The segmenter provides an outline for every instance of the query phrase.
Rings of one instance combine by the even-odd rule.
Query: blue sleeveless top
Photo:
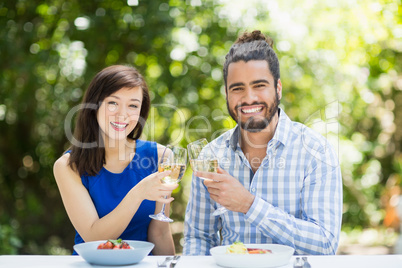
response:
[[[81,179],[83,184],[89,192],[98,214],[99,219],[111,212],[122,200],[131,189],[143,179],[149,175],[157,171],[158,159],[157,147],[155,142],[136,140],[136,152],[130,164],[125,168],[123,172],[117,174],[110,172],[103,167],[97,176],[82,176]],[[137,211],[127,227],[124,231],[118,238],[125,240],[134,240],[147,241],[148,237],[148,227],[151,221],[150,214],[154,214],[155,206],[155,201],[143,200]],[[76,230],[75,240],[75,244],[79,244],[85,242]],[[72,255],[76,255],[75,250]]]

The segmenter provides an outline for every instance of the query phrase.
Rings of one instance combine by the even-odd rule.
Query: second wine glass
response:
[[[162,179],[162,183],[167,184],[172,184],[179,183],[183,176],[186,169],[187,157],[187,153],[186,149],[179,147],[175,146],[167,145],[161,158],[159,162],[158,168],[158,172],[162,172],[164,171],[171,170],[170,174]],[[158,214],[148,215],[153,219],[165,222],[173,222],[172,219],[165,215],[165,205],[164,203],[161,210]],[[167,198],[167,196],[164,197]]]
[[[187,146],[190,162],[191,168],[192,166],[193,171],[213,172],[217,173],[218,163],[218,159],[214,152],[213,152],[212,148],[208,147],[208,141],[204,138],[200,139],[191,143]],[[218,216],[226,212],[227,210],[225,207],[217,203],[218,208],[211,215]],[[206,178],[198,177],[205,180],[210,180]]]

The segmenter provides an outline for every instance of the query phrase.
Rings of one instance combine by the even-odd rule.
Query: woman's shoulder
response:
[[[140,153],[141,155],[145,154],[146,155],[150,153],[153,154],[153,153],[156,149],[159,153],[159,149],[160,145],[157,143],[153,141],[150,141],[137,139],[136,142],[136,151]]]
[[[142,151],[141,155],[148,155],[157,156],[158,158],[162,157],[164,151],[166,147],[163,145],[153,141],[136,140],[137,144],[136,145],[138,151],[139,149]]]
[[[69,161],[70,157],[70,153],[69,152],[64,154],[56,160],[53,166],[53,171],[56,178],[61,177],[63,176],[56,176],[60,174],[66,175],[70,175],[74,173],[76,176],[77,174],[71,167]]]
[[[163,144],[156,143],[157,152],[158,154],[158,158],[161,158],[166,148],[166,146],[162,145]]]
[[[57,159],[54,164],[54,168],[63,168],[69,166],[70,153],[68,152],[64,154]]]
[[[137,148],[144,147],[154,147],[158,144],[156,142],[152,141],[137,139],[136,141],[135,139],[136,146]]]

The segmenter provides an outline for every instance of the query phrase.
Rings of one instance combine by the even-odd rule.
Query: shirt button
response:
[[[252,192],[255,192],[257,190],[254,188],[252,188]]]

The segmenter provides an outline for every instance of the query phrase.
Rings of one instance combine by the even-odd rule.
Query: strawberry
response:
[[[120,239],[114,240],[110,239],[105,242],[106,243],[102,243],[96,248],[99,249],[131,249],[130,245],[127,242],[123,241],[120,237]]]
[[[130,249],[130,245],[127,243],[123,241],[121,245],[121,248],[124,249]]]
[[[114,245],[111,241],[107,241],[105,244],[104,250],[105,249],[110,249],[114,248]]]

